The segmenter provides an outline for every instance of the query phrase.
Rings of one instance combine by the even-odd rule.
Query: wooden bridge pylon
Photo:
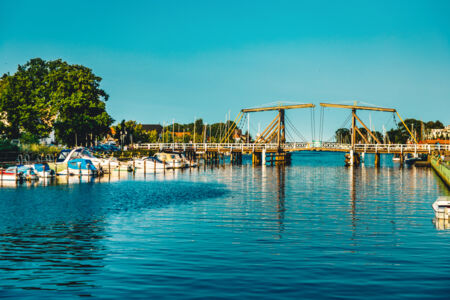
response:
[[[333,104],[327,103],[320,103],[320,106],[325,107],[351,109],[352,113],[351,132],[351,149],[346,161],[347,165],[359,164],[359,154],[355,151],[356,139],[357,132],[368,145],[369,143],[365,136],[361,132],[356,125],[357,120],[365,129],[376,142],[377,144],[381,144],[381,143],[371,130],[367,127],[361,119],[357,116],[356,111],[359,110],[365,110],[374,111],[389,112],[396,113],[411,136],[417,145],[417,141],[414,136],[409,129],[400,116],[396,109],[380,107],[362,106],[354,104],[354,105]],[[375,157],[375,165],[379,165],[381,159],[378,152]]]
[[[262,112],[267,111],[278,111],[278,114],[255,141],[255,143],[263,143],[272,142],[275,138],[281,152],[281,145],[286,142],[286,137],[285,114],[285,110],[292,109],[309,108],[313,108],[316,106],[313,104],[297,104],[295,105],[281,105],[269,107],[255,108],[242,109],[241,112],[244,113]]]

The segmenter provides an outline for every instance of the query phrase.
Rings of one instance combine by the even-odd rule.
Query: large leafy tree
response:
[[[108,132],[113,121],[106,111],[105,101],[107,101],[109,96],[99,86],[102,79],[94,74],[91,69],[80,65],[70,65],[65,62],[59,61],[49,62],[50,71],[48,81],[51,101],[57,112],[56,118],[54,124],[56,136],[62,141],[68,145],[93,143],[97,136],[101,136]]]
[[[15,139],[20,137],[21,133],[25,132],[38,137],[47,137],[51,130],[51,123],[52,113],[46,81],[48,74],[48,69],[46,63],[41,59],[37,58],[31,60],[22,66],[19,65],[16,73],[12,75],[4,74],[0,81],[0,108],[4,122],[3,133],[9,137]]]
[[[22,66],[19,65],[16,73],[12,75],[4,74],[0,81],[0,109],[4,123],[2,130],[8,138],[18,138],[22,135],[31,135],[39,138],[48,136],[51,130],[55,129],[56,139],[70,146],[76,144],[86,144],[93,141],[97,136],[101,136],[109,132],[109,127],[113,121],[106,111],[105,106],[108,96],[105,91],[100,88],[100,83],[102,79],[94,74],[91,69],[80,65],[71,65],[61,60],[49,61],[47,62],[39,58],[31,60]]]

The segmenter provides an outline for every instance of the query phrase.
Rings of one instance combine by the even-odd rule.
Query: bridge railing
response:
[[[160,151],[168,150],[175,151],[194,151],[198,152],[212,150],[220,151],[221,150],[230,151],[234,150],[251,151],[274,150],[278,149],[278,144],[274,143],[261,144],[247,143],[148,143],[146,144],[139,144],[136,149],[144,149]],[[393,152],[397,153],[408,152],[426,152],[430,153],[436,150],[445,150],[450,151],[450,145],[418,144],[355,144],[355,151],[360,152],[385,152],[389,153]],[[288,142],[281,146],[285,151],[316,149],[325,150],[351,150],[351,145],[331,142],[315,142],[311,143],[305,142],[300,143],[294,142]]]
[[[426,152],[430,153],[433,151],[439,151],[443,150],[450,151],[450,145],[422,144],[355,144],[355,150],[359,152],[385,152],[389,153],[394,152],[398,153],[407,152],[422,152],[420,153]]]
[[[269,144],[240,143],[239,143],[149,143],[145,144],[138,144],[137,149],[157,150],[161,151],[165,150],[180,151],[192,150],[196,151],[219,150],[256,150],[260,151],[264,149],[269,150],[277,149],[278,145],[269,143]]]

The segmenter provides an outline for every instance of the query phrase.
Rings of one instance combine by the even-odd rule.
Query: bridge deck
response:
[[[221,153],[238,152],[249,153],[265,151],[267,153],[278,152],[278,144],[255,144],[233,143],[150,143],[148,144],[139,144],[137,148],[160,151],[183,151],[206,152],[217,152]],[[354,151],[360,153],[389,153],[393,154],[408,153],[423,153],[428,154],[434,151],[439,151],[443,150],[449,152],[450,150],[450,145],[420,144],[356,144]],[[286,143],[281,145],[281,150],[288,152],[314,151],[329,152],[350,152],[351,146],[347,144],[331,143]]]

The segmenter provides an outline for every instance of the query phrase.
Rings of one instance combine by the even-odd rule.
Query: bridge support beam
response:
[[[252,164],[253,166],[257,166],[261,165],[262,155],[262,153],[260,152],[253,152],[252,155]]]
[[[352,150],[350,150],[350,152],[346,154],[345,155],[345,162],[346,166],[359,166],[360,162],[360,157],[359,153],[356,152]]]
[[[375,167],[380,167],[380,162],[381,158],[380,157],[380,153],[375,153]]]
[[[266,164],[266,151],[267,150],[263,149],[261,155],[262,165],[265,166]]]

